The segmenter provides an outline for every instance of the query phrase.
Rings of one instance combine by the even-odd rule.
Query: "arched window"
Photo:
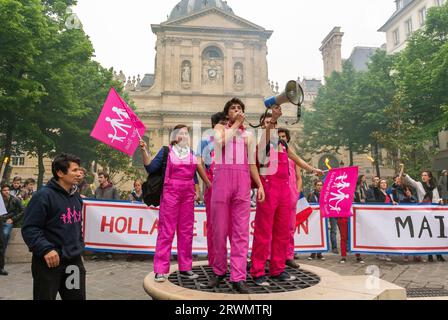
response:
[[[203,55],[202,54],[203,59],[208,59],[206,60],[215,59],[222,59],[223,57],[222,51],[217,47],[215,46],[210,46],[204,50]]]

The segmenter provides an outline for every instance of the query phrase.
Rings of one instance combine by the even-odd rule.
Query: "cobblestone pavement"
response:
[[[379,267],[380,277],[385,280],[406,288],[425,288],[448,289],[448,263],[435,262],[431,263],[424,263],[404,262],[401,257],[392,257],[392,262],[378,261],[375,256],[364,256],[365,264],[356,263],[354,256],[349,256],[347,263],[343,265],[338,263],[340,258],[337,254],[325,254],[325,261],[317,260],[307,261],[307,255],[301,255],[297,262],[316,266],[328,269],[341,275],[364,275],[370,266],[375,265]],[[143,291],[143,279],[152,269],[152,260],[127,262],[124,258],[119,257],[111,261],[94,261],[86,260],[85,264],[87,271],[87,298],[94,300],[147,300],[151,298]],[[9,276],[0,276],[0,299],[17,300],[25,300],[32,299],[32,280],[30,268],[30,264],[15,264],[6,266]]]

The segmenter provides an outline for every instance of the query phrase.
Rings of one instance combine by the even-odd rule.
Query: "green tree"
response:
[[[49,35],[47,21],[42,11],[40,0],[0,0],[0,17],[2,24],[0,31],[0,111],[1,115],[0,122],[0,136],[2,136],[1,147],[3,156],[0,166],[0,172],[3,165],[3,159],[10,159],[12,154],[20,151],[18,147],[14,149],[13,142],[18,140],[15,133],[25,131],[24,118],[34,104],[40,100],[45,94],[45,90],[40,82],[32,76],[36,57],[43,53],[39,44],[46,41]],[[3,177],[5,179],[10,170],[9,162],[7,162]]]
[[[359,80],[360,74],[356,72],[350,62],[344,61],[342,73],[333,72],[331,76],[327,78],[325,86],[321,87],[313,106],[315,110],[304,113],[304,136],[309,137],[301,145],[305,150],[313,153],[338,152],[342,148],[348,148],[350,155],[350,165],[353,165],[353,152],[363,152],[366,148],[368,144],[362,135],[361,120],[363,116],[357,104],[357,96],[356,85]]]

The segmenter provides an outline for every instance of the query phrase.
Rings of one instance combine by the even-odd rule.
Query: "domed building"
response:
[[[157,36],[156,49],[155,73],[145,75],[138,88],[130,91],[130,95],[136,104],[139,112],[148,128],[147,137],[152,143],[152,152],[156,152],[162,145],[169,143],[169,131],[180,122],[189,125],[201,121],[203,130],[210,128],[210,116],[223,109],[225,103],[233,97],[240,97],[246,105],[246,111],[251,122],[257,123],[260,114],[265,111],[264,98],[274,94],[268,79],[267,52],[267,42],[273,32],[236,15],[226,1],[216,0],[182,0],[172,9],[166,22],[151,25],[152,31]],[[292,107],[286,116],[295,117],[295,111]],[[195,145],[199,141],[192,141]]]

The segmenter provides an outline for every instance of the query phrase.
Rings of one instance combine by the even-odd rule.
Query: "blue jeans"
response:
[[[337,218],[329,218],[330,226],[330,235],[331,249],[337,249],[337,240],[336,238],[338,225],[337,224]]]
[[[4,246],[5,251],[9,240],[13,227],[13,224],[9,224],[5,222],[3,224],[3,228],[4,242],[5,240]]]

